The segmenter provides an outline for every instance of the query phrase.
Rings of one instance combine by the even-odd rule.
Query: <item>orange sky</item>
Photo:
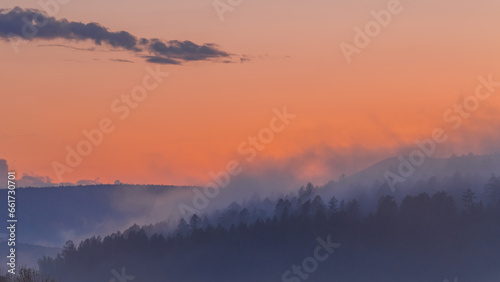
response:
[[[463,97],[472,94],[478,82],[477,76],[491,74],[500,82],[500,37],[499,2],[495,0],[471,1],[444,0],[438,2],[426,0],[400,1],[403,11],[392,19],[360,54],[353,55],[351,64],[347,62],[339,47],[340,42],[353,43],[355,26],[362,27],[373,19],[369,11],[385,9],[390,1],[244,1],[221,21],[210,1],[79,1],[73,0],[61,6],[56,18],[65,18],[71,21],[96,22],[112,31],[126,31],[138,37],[193,41],[198,44],[213,43],[237,58],[244,55],[251,59],[245,63],[187,62],[182,65],[159,65],[170,74],[124,121],[110,110],[111,102],[141,83],[147,67],[157,67],[129,51],[113,50],[107,45],[97,46],[90,41],[42,40],[36,39],[20,46],[20,52],[16,54],[8,41],[0,41],[1,83],[0,156],[19,172],[50,176],[57,183],[57,178],[51,166],[54,161],[64,163],[66,146],[74,146],[83,139],[82,130],[96,128],[102,118],[111,118],[116,127],[73,172],[64,174],[64,181],[72,182],[99,177],[102,182],[120,181],[137,183],[204,184],[210,171],[222,170],[228,161],[238,156],[238,145],[267,126],[274,115],[273,108],[286,106],[297,117],[258,155],[258,159],[288,159],[315,147],[383,149],[396,150],[418,138],[427,136],[432,129],[443,124],[442,113]],[[489,127],[500,121],[494,114],[500,104],[500,97],[492,95],[468,122],[477,131],[464,131],[457,140],[464,140],[463,134],[491,134]],[[15,1],[1,4],[0,8],[40,8],[37,1]],[[59,44],[81,48],[96,48],[93,52],[43,44]],[[465,149],[480,151],[481,147],[466,141]],[[112,61],[111,59],[129,60],[133,63]],[[321,172],[334,175],[341,172]]]

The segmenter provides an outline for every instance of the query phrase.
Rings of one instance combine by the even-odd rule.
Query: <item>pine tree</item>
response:
[[[328,203],[329,213],[332,216],[336,215],[338,211],[338,201],[334,195],[329,201]]]
[[[190,229],[193,231],[199,228],[201,220],[199,216],[195,214],[191,217],[190,222]]]
[[[470,212],[471,211],[473,210],[476,205],[475,200],[477,198],[474,193],[470,188],[463,192],[462,197],[462,204],[465,209]]]
[[[176,234],[179,236],[185,236],[189,234],[189,226],[185,220],[183,219],[185,218],[181,218],[178,225],[176,230]]]

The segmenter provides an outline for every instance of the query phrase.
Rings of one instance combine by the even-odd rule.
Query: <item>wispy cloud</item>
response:
[[[66,182],[58,183],[54,183],[50,177],[36,174],[37,173],[29,172],[21,175],[17,175],[16,184],[17,182],[17,187],[51,187],[60,186],[87,185],[93,185],[100,184],[99,178],[92,180],[88,179],[84,179],[80,180],[75,183]],[[15,169],[9,169],[9,165],[5,159],[0,159],[0,189],[4,189],[7,188],[7,172],[11,171],[15,171]]]
[[[81,48],[67,45],[61,44],[40,44],[36,46],[39,47],[58,47],[65,48],[82,51],[95,51],[96,49],[92,47],[90,48]]]

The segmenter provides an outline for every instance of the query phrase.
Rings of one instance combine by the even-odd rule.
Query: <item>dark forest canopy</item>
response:
[[[495,281],[500,275],[499,265],[500,261],[500,181],[494,175],[485,186],[486,202],[481,201],[471,189],[464,190],[458,199],[442,191],[431,194],[423,193],[405,196],[399,204],[390,194],[379,197],[376,209],[366,215],[361,212],[363,208],[356,199],[340,200],[335,197],[324,199],[315,193],[316,188],[310,185],[301,189],[297,196],[287,196],[273,202],[274,210],[271,214],[262,213],[258,209],[232,204],[224,211],[211,215],[193,215],[188,222],[182,218],[174,232],[163,232],[160,224],[141,227],[136,225],[123,232],[119,232],[103,238],[95,237],[84,240],[77,246],[71,241],[67,242],[62,252],[55,258],[44,258],[39,261],[41,274],[58,278],[62,281],[108,281],[113,277],[111,271],[124,269],[138,281],[302,281],[307,276],[307,281],[440,281],[459,277],[459,281]],[[328,238],[340,245],[327,260],[319,262],[312,272],[306,258],[311,257],[319,241]]]

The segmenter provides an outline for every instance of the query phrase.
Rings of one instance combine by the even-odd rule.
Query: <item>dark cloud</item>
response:
[[[146,56],[147,60],[146,61],[148,62],[162,64],[173,64],[177,65],[182,63],[181,62],[177,60],[160,56]]]
[[[29,39],[37,38],[42,39],[52,39],[61,38],[71,40],[93,40],[95,44],[100,45],[103,43],[128,50],[138,51],[136,37],[125,31],[111,32],[97,23],[90,23],[86,24],[79,22],[71,22],[65,19],[58,20],[53,17],[49,17],[42,11],[34,9],[24,9],[16,7],[11,10],[4,9],[0,10],[0,36],[6,38],[14,34]]]
[[[110,61],[119,62],[130,63],[134,63],[133,61],[121,59],[110,59]]]
[[[171,58],[181,59],[187,61],[204,60],[214,58],[229,57],[228,53],[218,50],[214,44],[210,44],[198,45],[190,41],[182,41],[172,40],[165,43],[157,39],[153,39],[150,43],[149,47],[151,52],[161,56],[165,56]]]
[[[218,49],[216,45],[209,43],[201,45],[196,44],[190,41],[184,41],[172,40],[164,42],[158,39],[154,39],[138,38],[126,31],[121,31],[113,32],[98,23],[88,23],[74,22],[47,16],[44,12],[36,9],[25,9],[18,7],[11,9],[0,9],[0,38],[7,40],[12,37],[19,36],[26,40],[43,39],[47,40],[60,39],[80,41],[81,40],[90,40],[97,45],[101,45],[105,44],[112,47],[131,51],[147,58],[148,62],[164,64],[180,64],[184,61],[200,61],[211,60],[230,57],[231,55]],[[139,54],[145,52],[155,55],[153,56]],[[54,45],[61,47],[68,47],[64,45]],[[75,47],[70,48],[81,49]]]

